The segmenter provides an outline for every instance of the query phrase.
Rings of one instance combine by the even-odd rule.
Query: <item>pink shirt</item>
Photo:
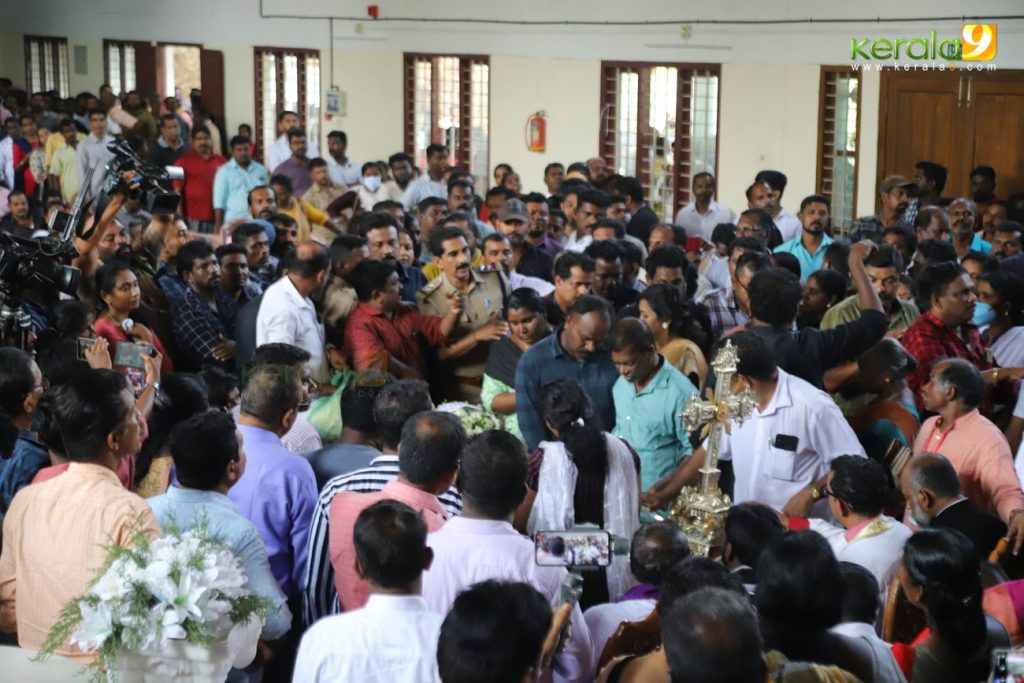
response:
[[[437,496],[396,480],[388,483],[381,491],[373,493],[341,492],[332,499],[329,512],[329,548],[331,562],[335,572],[335,582],[342,610],[346,612],[364,607],[368,597],[368,585],[355,571],[354,525],[361,511],[380,500],[390,499],[405,503],[422,514],[428,533],[441,528],[448,517]]]
[[[1012,511],[1024,508],[1024,494],[1014,468],[1014,461],[1006,438],[998,428],[976,409],[955,420],[951,428],[944,432],[938,430],[940,416],[931,417],[923,423],[914,444],[914,453],[929,452],[940,454],[948,459],[958,474],[964,495],[984,511],[997,514],[1004,522],[1008,522]]]

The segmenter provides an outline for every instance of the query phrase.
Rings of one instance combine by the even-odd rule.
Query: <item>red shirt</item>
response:
[[[914,391],[918,409],[924,411],[923,389],[928,382],[935,362],[944,358],[962,358],[972,363],[980,370],[986,370],[992,367],[987,358],[978,328],[970,324],[965,324],[958,328],[952,328],[946,325],[929,311],[921,315],[907,330],[901,340],[902,345],[918,362],[917,371],[908,378],[908,385]],[[989,405],[987,401],[982,406],[981,412],[987,415]]]
[[[387,371],[387,360],[392,357],[407,365],[422,371],[422,351],[419,341],[420,336],[431,346],[443,346],[447,340],[440,330],[441,318],[420,313],[413,304],[402,304],[390,318],[382,311],[366,303],[359,303],[347,320],[345,331],[346,351],[356,370],[373,369]]]
[[[185,216],[196,221],[214,221],[213,198],[213,187],[216,170],[227,161],[224,157],[215,153],[206,160],[192,149],[190,149],[177,160],[176,165],[181,167],[185,174],[185,179],[178,184],[183,197]]]

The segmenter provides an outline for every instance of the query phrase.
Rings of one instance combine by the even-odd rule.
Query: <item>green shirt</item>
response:
[[[661,357],[661,365],[644,389],[638,393],[635,386],[620,376],[611,390],[617,419],[613,434],[627,441],[640,456],[642,489],[646,491],[661,478],[671,472],[684,457],[692,453],[689,434],[682,425],[679,414],[690,400],[698,396],[697,390],[689,379]]]
[[[852,295],[827,311],[822,319],[820,326],[821,330],[832,329],[844,324],[850,323],[859,319],[861,313],[857,295]],[[913,302],[897,300],[896,312],[889,315],[889,330],[899,330],[908,328],[921,314]]]

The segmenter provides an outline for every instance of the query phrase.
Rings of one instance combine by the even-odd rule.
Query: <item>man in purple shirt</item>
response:
[[[262,535],[273,574],[294,607],[291,611],[296,615],[307,559],[307,550],[310,521],[318,493],[314,473],[308,461],[284,447],[280,439],[295,422],[303,392],[301,374],[291,365],[262,365],[251,370],[243,392],[238,427],[243,436],[247,460],[245,472],[229,493],[229,497],[238,507],[241,514],[254,523]]]
[[[307,144],[305,131],[299,127],[288,130],[287,136],[291,156],[272,170],[272,175],[282,175],[289,178],[292,183],[294,196],[301,197],[312,187],[312,181],[309,166],[310,159],[307,158]]]

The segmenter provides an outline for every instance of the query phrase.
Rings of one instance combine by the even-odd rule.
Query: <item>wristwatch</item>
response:
[[[815,486],[808,487],[810,497],[814,500],[818,500],[822,496],[822,492],[820,488]]]
[[[143,387],[143,391],[147,388],[152,387],[155,392],[159,392],[160,388],[160,382],[148,382]]]

